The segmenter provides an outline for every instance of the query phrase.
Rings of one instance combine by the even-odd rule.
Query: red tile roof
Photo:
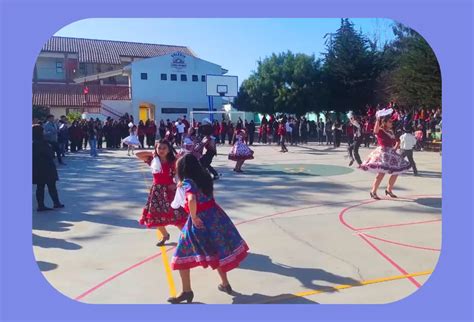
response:
[[[101,107],[101,100],[131,100],[130,96],[129,87],[122,86],[106,85],[102,86],[96,85],[88,85],[89,91],[87,95],[84,95],[83,86],[79,84],[33,84],[33,105],[52,107]]]
[[[79,62],[88,63],[121,64],[120,56],[129,57],[145,58],[165,55],[179,51],[187,55],[196,56],[189,47],[181,46],[177,46],[157,44],[139,43],[119,41],[102,40],[78,38],[62,37],[53,37],[42,47],[42,52],[78,53]]]

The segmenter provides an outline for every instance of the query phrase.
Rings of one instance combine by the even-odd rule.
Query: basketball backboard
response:
[[[207,74],[206,77],[207,92],[207,96],[215,96],[232,97],[236,97],[238,92],[238,76],[219,75]]]

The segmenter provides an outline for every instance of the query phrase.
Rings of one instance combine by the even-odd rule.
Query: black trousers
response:
[[[407,158],[410,163],[413,170],[414,174],[417,174],[418,172],[417,167],[416,169],[416,164],[413,158],[413,149],[411,150],[405,150],[401,149],[401,157],[403,158],[407,157]]]
[[[255,133],[250,133],[249,136],[249,145],[253,145],[254,141],[254,139]]]
[[[211,166],[212,160],[214,156],[210,154],[204,154],[200,160],[201,165],[206,169],[215,177],[219,176],[218,175],[217,171]]]
[[[288,151],[288,150],[285,144],[285,137],[283,136],[281,136],[280,141],[281,151]]]
[[[333,144],[335,148],[340,147],[341,139],[341,135],[340,131],[336,131],[334,135],[334,140]]]
[[[361,165],[362,163],[359,153],[359,149],[363,139],[362,137],[357,137],[359,138],[354,139],[349,146],[348,149],[349,154],[352,160],[354,160],[355,159],[358,164]]]
[[[365,147],[369,147],[371,142],[371,138],[372,139],[370,134],[368,132],[366,135],[365,133],[365,138],[364,138],[365,140],[364,141]]]
[[[55,152],[59,163],[62,163],[61,153],[60,149],[59,144],[58,142],[50,141],[47,142],[52,146],[53,151]]]
[[[84,150],[88,149],[87,148],[88,143],[89,139],[89,138],[88,136],[84,136],[83,140],[84,144]]]
[[[182,143],[183,133],[177,133],[176,136],[176,144],[177,146],[181,146]]]
[[[38,204],[38,208],[42,208],[45,207],[44,203],[45,185],[46,187],[47,185],[49,194],[55,206],[56,205],[60,204],[60,203],[56,186],[56,181],[51,181],[53,182],[43,183],[37,184],[36,195],[37,202]]]
[[[144,145],[144,135],[139,135],[139,141],[140,143],[142,148],[146,147]]]

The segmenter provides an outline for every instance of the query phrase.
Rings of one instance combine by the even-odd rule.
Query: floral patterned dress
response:
[[[246,160],[254,159],[254,155],[253,157],[254,152],[248,147],[244,140],[245,132],[243,131],[237,131],[236,134],[236,142],[233,146],[228,156],[228,159],[233,161]]]
[[[196,195],[197,205],[197,216],[202,220],[204,227],[200,228],[195,227],[190,216],[182,230],[175,253],[172,259],[171,267],[175,270],[184,269],[188,269],[199,266],[206,268],[210,266],[213,270],[219,268],[226,272],[237,267],[242,260],[244,260],[247,255],[249,248],[226,213],[217,205],[212,196],[206,196],[200,191],[192,180],[186,179],[183,182],[183,187],[187,196],[192,195]],[[188,204],[186,203],[185,209],[189,212]]]
[[[378,147],[369,155],[368,159],[361,164],[360,169],[371,172],[378,173],[384,173],[394,175],[403,173],[410,169],[411,165],[395,151],[394,147],[397,141],[394,134],[391,132],[387,132],[382,129],[380,129],[376,135],[378,142]]]
[[[138,222],[142,225],[145,225],[149,228],[161,226],[174,225],[179,227],[183,226],[186,221],[188,216],[186,211],[182,208],[174,209],[170,206],[175,196],[176,190],[176,185],[173,181],[175,170],[175,164],[161,163],[161,171],[158,173],[153,173],[153,183],[145,206],[143,209],[141,218]],[[152,161],[152,157],[146,162],[150,165]]]

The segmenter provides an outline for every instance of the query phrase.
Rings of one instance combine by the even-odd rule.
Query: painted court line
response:
[[[434,271],[426,271],[409,274],[388,277],[369,280],[363,281],[358,284],[348,285],[339,285],[334,287],[334,290],[339,290],[368,285],[381,283],[386,282],[393,281],[420,276],[430,275]],[[296,293],[291,295],[281,296],[270,299],[264,301],[253,303],[254,304],[263,304],[281,301],[284,300],[293,299],[299,297],[305,297],[318,294],[326,293],[330,293],[330,291],[320,290],[310,290],[312,291],[307,291]]]
[[[373,243],[368,239],[364,233],[358,233],[358,236],[363,240],[374,250],[395,268],[404,275],[409,275],[405,269],[403,268],[385,253],[381,250]],[[344,216],[348,210],[367,204],[373,203],[379,200],[371,200],[367,201],[351,206],[347,207],[342,210],[339,215],[339,219],[341,223],[352,231],[359,232],[359,230],[346,222]],[[411,276],[407,277],[410,282],[418,288],[422,285]],[[411,196],[414,197],[421,197],[419,196]],[[421,196],[426,196],[425,194]],[[432,194],[428,196],[433,196]]]
[[[372,239],[378,240],[384,242],[391,244],[393,244],[405,247],[410,248],[425,250],[440,252],[442,250],[441,249],[426,247],[408,244],[398,242],[385,239],[375,236],[363,233],[360,233],[360,234]]]
[[[404,275],[409,275],[407,271],[399,265],[392,259],[378,248],[371,242],[362,234],[359,235],[360,239],[361,238],[365,241],[378,253],[384,258],[394,267],[401,273]],[[418,288],[422,285],[418,282],[412,277],[408,277],[408,280]]]
[[[76,296],[75,300],[80,300],[84,298],[122,275],[162,255],[162,253],[157,253],[117,273],[108,278],[102,282],[94,286],[77,297]],[[270,217],[276,216],[299,211],[307,209],[310,209],[327,205],[342,204],[346,204],[352,201],[337,203],[329,203],[325,204],[323,203],[312,206],[294,209],[289,210],[272,214],[259,217],[237,223],[236,222],[236,226],[263,219]],[[176,245],[166,250],[168,252],[176,248]]]
[[[421,221],[404,223],[396,224],[385,225],[377,226],[366,227],[360,228],[354,228],[355,230],[360,231],[372,230],[377,229],[394,227],[407,226],[412,225],[423,224],[428,223],[439,222],[442,220],[440,219],[434,219],[436,220]]]
[[[166,247],[163,245],[164,246],[160,246],[161,255],[164,267],[167,280],[169,288],[169,291],[170,297],[176,297],[177,294],[175,285],[171,270],[171,269],[168,258],[167,253]],[[157,234],[157,240],[160,240],[164,237],[158,229],[156,230]],[[146,188],[147,186],[148,188],[149,184],[147,181],[144,171],[142,171],[143,176]]]
[[[80,300],[84,298],[100,288],[124,274],[162,255],[161,253],[157,253],[115,274],[91,288],[74,299],[76,300]],[[326,206],[342,204],[346,204],[355,201],[346,201],[348,202],[330,203],[322,203],[316,204],[312,206],[303,207],[280,212],[251,219],[242,221],[236,224],[235,226],[261,220],[267,218],[286,214],[296,212],[303,210]],[[341,214],[345,212],[350,209],[357,207],[364,204],[369,204],[377,201],[375,200],[364,200],[360,204],[351,206],[346,208],[340,213],[339,217],[341,217]],[[342,223],[347,227],[352,230],[357,231],[357,229],[353,227],[344,221]],[[415,195],[411,197],[430,197],[436,195]],[[176,245],[166,250],[166,253],[176,248]]]

